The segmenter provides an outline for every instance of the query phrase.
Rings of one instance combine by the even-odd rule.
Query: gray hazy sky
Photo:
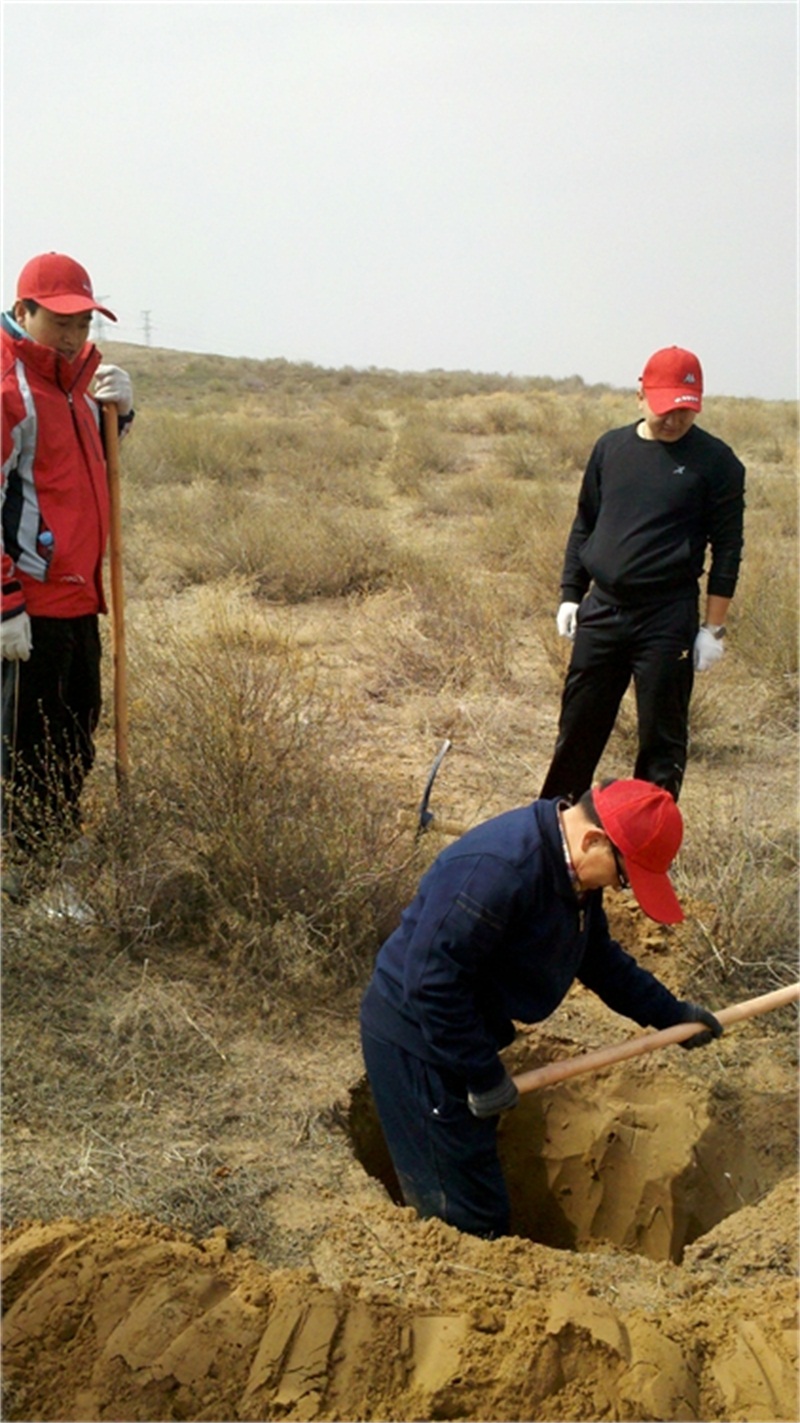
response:
[[[3,3],[3,303],[10,305],[20,265],[37,252],[60,249],[81,260],[120,321],[114,336],[154,345],[333,366],[465,370],[559,377],[633,387],[651,350],[675,343],[699,352],[709,393],[785,400],[797,395],[797,7],[793,0],[513,4]]]

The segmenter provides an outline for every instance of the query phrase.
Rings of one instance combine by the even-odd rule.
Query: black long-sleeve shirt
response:
[[[696,596],[708,548],[711,552],[706,593],[731,599],[736,586],[743,545],[745,468],[726,443],[694,426],[678,441],[664,442],[642,439],[635,424],[605,433],[595,444],[584,474],[575,518],[568,538],[561,584],[561,600],[580,602],[592,582],[622,606]]]

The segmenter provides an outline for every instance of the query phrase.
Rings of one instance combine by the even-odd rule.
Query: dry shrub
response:
[[[772,714],[778,723],[796,725],[798,658],[798,588],[796,483],[794,478],[776,473],[754,475],[748,482],[748,506],[745,529],[745,552],[730,621],[738,655],[752,675],[767,680],[772,694]]]
[[[127,541],[127,561],[139,580],[159,581],[173,588],[223,581],[232,576],[248,576],[264,597],[292,604],[319,597],[334,597],[381,587],[388,579],[394,558],[393,544],[376,512],[340,504],[330,504],[300,492],[291,501],[260,489],[228,489],[222,509],[218,490],[211,482],[197,482],[191,485],[155,491],[133,522]]]
[[[635,407],[606,397],[598,398],[588,394],[568,398],[551,391],[528,398],[527,419],[498,444],[496,456],[500,468],[511,478],[528,480],[577,475],[585,466],[593,445],[604,431],[616,425],[630,423],[635,417]]]
[[[348,421],[335,416],[327,416],[312,422],[285,421],[271,426],[281,437],[271,444],[264,461],[264,469],[273,487],[286,497],[319,498],[338,504],[358,505],[369,508],[383,508],[386,498],[375,478],[375,472],[391,449],[391,436],[382,426]]]
[[[515,611],[502,584],[490,577],[480,577],[442,557],[407,551],[398,566],[397,581],[404,590],[398,600],[396,615],[389,623],[381,672],[383,686],[397,690],[412,687],[438,694],[447,689],[462,689],[488,679],[501,686],[510,678]]]
[[[796,829],[775,832],[764,818],[759,792],[739,784],[726,787],[724,798],[707,790],[693,800],[690,814],[685,814],[686,834],[673,874],[680,898],[688,904],[693,947],[709,981],[724,987],[731,996],[757,995],[797,979],[798,904],[797,891],[798,851]]]
[[[767,402],[750,399],[705,397],[699,423],[730,445],[746,465],[756,462],[771,465],[784,465],[793,470],[796,464],[798,445],[798,408],[795,402]]]
[[[411,851],[397,834],[391,797],[354,762],[355,725],[346,708],[318,687],[289,644],[266,637],[257,612],[219,606],[207,626],[174,626],[155,614],[139,628],[147,656],[135,671],[141,698],[135,728],[137,773],[124,850],[128,927],[140,942],[159,928],[147,887],[164,882],[164,866],[189,867],[206,888],[204,903],[224,930],[217,937],[218,950],[245,949],[252,965],[273,973],[285,969],[289,955],[294,977],[324,973],[341,982],[353,977],[369,961],[388,922],[399,913]]]
[[[491,468],[483,468],[470,474],[453,476],[443,481],[429,483],[420,493],[419,509],[438,516],[467,515],[487,515],[501,509],[514,499],[515,491]]]
[[[432,419],[430,414],[413,409],[407,413],[397,432],[394,448],[388,467],[388,472],[396,489],[402,494],[417,493],[431,476],[453,471],[459,468],[462,458],[461,443],[452,433]]]
[[[529,434],[523,434],[510,437],[504,441],[497,454],[498,466],[504,475],[512,479],[525,480],[547,479],[553,472],[553,459],[551,444],[542,437]]]
[[[173,1071],[195,1071],[216,1065],[216,1059],[224,1060],[224,1054],[214,1038],[214,1017],[196,989],[191,983],[173,979],[166,984],[149,976],[146,961],[137,984],[115,1000],[108,1024],[107,1052],[109,1073],[129,1086],[141,1090],[152,1086],[159,1073],[158,1059],[169,1059]]]
[[[450,405],[443,413],[450,429],[457,432],[474,435],[503,435],[530,428],[530,404],[520,395],[513,395],[503,392],[495,392],[489,395],[465,397]]]
[[[378,432],[391,438],[391,422],[386,411],[380,408],[380,393],[364,389],[359,391],[358,395],[342,401],[338,412],[342,420],[352,426]]]
[[[335,501],[377,507],[383,502],[373,473],[391,447],[391,436],[382,425],[353,422],[331,412],[285,418],[271,416],[255,404],[217,414],[146,411],[136,425],[137,439],[125,442],[125,479],[127,502],[133,511],[140,508],[141,489],[167,488],[211,480],[228,490],[257,482],[288,494],[315,494]]]
[[[66,841],[78,832],[75,804],[87,771],[76,751],[66,748],[62,739],[56,745],[48,734],[41,747],[41,760],[35,774],[17,759],[12,745],[4,746],[3,761],[12,777],[3,787],[3,829],[8,838],[4,846],[4,864],[14,866],[13,879],[21,893],[40,885],[63,854]],[[27,849],[18,851],[15,841]]]
[[[448,403],[445,413],[447,427],[455,433],[477,437],[491,435],[490,418],[487,412],[485,397],[466,395]]]
[[[108,1210],[133,1209],[204,1235],[224,1220],[237,1237],[262,1242],[267,1232],[262,1204],[272,1180],[269,1162],[232,1172],[215,1150],[213,1127],[229,1108],[228,1067],[216,985],[200,988],[177,974],[169,981],[148,965],[133,964],[127,955],[111,953],[102,929],[44,918],[32,908],[28,916],[4,928],[4,1031],[2,1037],[4,1105],[30,1124],[5,1168],[4,1216],[52,1219],[68,1213],[79,1220]]]
[[[131,435],[124,443],[125,484],[144,489],[160,485],[172,486],[191,483],[199,479],[214,479],[225,485],[251,480],[261,473],[270,435],[266,422],[230,414],[185,414],[145,410],[136,418],[136,439]]]
[[[576,492],[558,481],[537,481],[529,484],[510,486],[490,519],[474,532],[472,553],[489,567],[523,575],[528,589],[528,606],[534,611],[555,614],[558,604],[564,550],[574,511]]]
[[[754,465],[748,469],[746,480],[746,532],[749,545],[750,539],[770,541],[776,538],[795,541],[798,533],[798,516],[800,512],[797,494],[797,473],[795,469],[784,469]],[[786,549],[787,556],[791,558],[791,549]]]
[[[300,506],[282,511],[283,517],[272,525],[270,557],[259,573],[259,587],[267,596],[289,602],[300,602],[317,597],[334,597],[379,590],[389,581],[395,559],[393,542],[378,522],[366,512],[345,509],[323,509],[310,502],[304,509]]]
[[[462,397],[443,406],[441,416],[451,430],[476,436],[534,436],[562,450],[568,445],[572,447],[579,463],[584,463],[594,442],[604,430],[631,422],[636,416],[635,400],[630,392],[613,393],[606,388],[573,390],[537,388],[546,386],[546,382],[528,382],[529,389],[505,390]]]

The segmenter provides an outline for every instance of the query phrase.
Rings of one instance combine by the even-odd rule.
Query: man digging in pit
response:
[[[721,1035],[723,1027],[709,1010],[678,998],[612,939],[603,905],[603,889],[631,889],[641,909],[654,921],[672,925],[684,916],[667,874],[682,841],[683,819],[670,793],[647,781],[632,779],[606,782],[586,792],[574,807],[561,800],[539,800],[477,825],[444,850],[424,876],[397,929],[382,946],[361,1007],[362,1048],[377,1111],[405,1201],[423,1218],[437,1217],[463,1231],[490,1239],[509,1233],[509,1200],[497,1148],[499,1114],[515,1106],[519,1093],[499,1054],[515,1038],[514,1022],[539,1023],[553,1013],[576,979],[616,1012],[657,1030],[692,1021],[705,1026],[681,1045],[692,1049]]]

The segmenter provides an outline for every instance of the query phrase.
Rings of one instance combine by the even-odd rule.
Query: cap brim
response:
[[[88,311],[97,311],[110,320],[116,322],[117,318],[111,311],[99,305],[91,299],[72,295],[56,295],[45,298],[35,297],[31,298],[47,310],[60,315],[70,315]]]
[[[684,409],[699,413],[702,407],[702,396],[698,394],[688,393],[684,387],[669,389],[658,388],[654,390],[644,388],[643,392],[648,404],[655,414],[664,415],[675,410]]]
[[[675,924],[683,921],[685,917],[670,880],[667,874],[654,872],[641,867],[626,856],[625,867],[632,891],[643,912],[656,922],[667,924]]]

